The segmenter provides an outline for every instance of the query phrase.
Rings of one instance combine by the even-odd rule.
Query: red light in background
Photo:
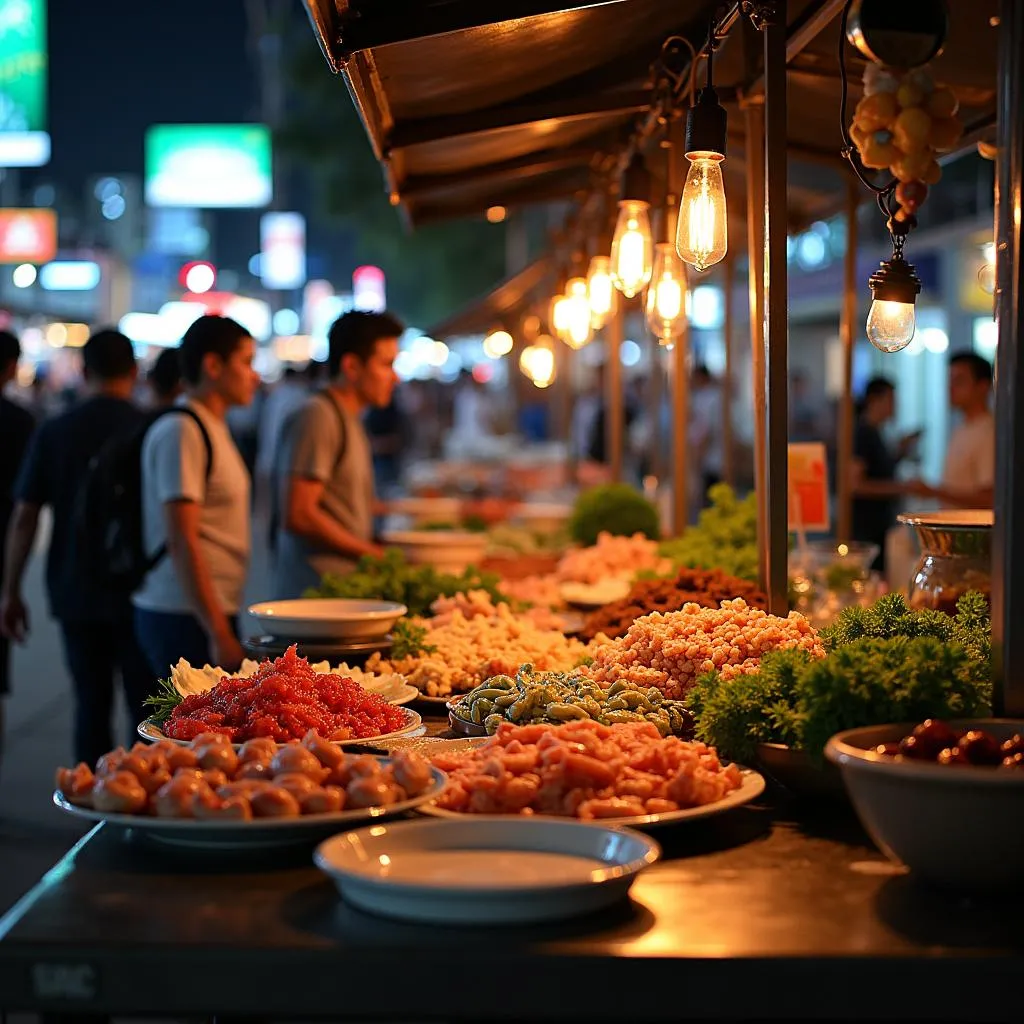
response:
[[[209,292],[216,282],[216,269],[211,263],[204,261],[193,261],[184,265],[179,272],[179,284],[188,291],[198,294]]]
[[[478,363],[473,367],[472,372],[473,379],[480,383],[487,384],[493,379],[493,369],[489,364],[483,363]]]

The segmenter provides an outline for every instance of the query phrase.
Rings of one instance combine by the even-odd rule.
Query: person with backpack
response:
[[[398,378],[393,368],[404,326],[391,314],[354,311],[342,315],[329,330],[328,386],[311,398],[286,426],[275,466],[277,513],[272,519],[275,536],[274,599],[299,598],[309,588],[317,586],[325,573],[344,574],[353,570],[360,556],[384,554],[373,540],[374,517],[380,510],[376,505],[371,447],[361,417],[370,408],[384,409],[389,405]]]
[[[212,663],[228,671],[236,669],[244,656],[237,638],[237,617],[241,606],[251,550],[249,473],[227,426],[227,410],[251,403],[259,381],[252,367],[256,344],[247,330],[232,319],[208,314],[196,320],[185,333],[179,350],[185,393],[174,409],[179,415],[164,413],[148,430],[141,448],[141,547],[145,557],[144,578],[133,596],[135,630],[153,671],[162,677],[182,657],[197,667]]]
[[[43,423],[32,437],[15,488],[15,508],[8,532],[4,575],[0,596],[0,628],[7,637],[24,643],[30,622],[22,590],[25,571],[37,531],[41,510],[47,505],[52,512],[53,526],[46,566],[46,582],[51,614],[59,622],[65,658],[74,688],[74,749],[76,759],[91,763],[113,746],[111,733],[116,677],[120,677],[130,717],[131,734],[144,714],[143,701],[154,689],[154,676],[135,638],[129,595],[90,573],[88,549],[102,538],[81,536],[76,527],[76,510],[80,490],[98,453],[115,437],[132,434],[144,421],[144,414],[130,402],[137,372],[132,341],[112,329],[94,332],[81,351],[87,398],[69,411]]]

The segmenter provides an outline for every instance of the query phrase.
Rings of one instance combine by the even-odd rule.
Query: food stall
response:
[[[371,826],[336,838],[384,890],[403,838],[451,824],[484,865],[514,829],[610,838],[581,878],[537,871],[529,885],[510,854],[487,880],[466,857],[434,884],[407,877],[390,890],[421,899],[418,923],[360,909],[351,875],[337,885],[329,854],[291,845],[227,843],[210,819],[154,812],[136,781],[114,794],[109,764],[63,770],[54,802],[96,825],[0,923],[0,1008],[65,1014],[486,1020],[1018,1019],[1024,948],[1008,901],[1018,898],[1024,852],[1020,724],[983,715],[1024,716],[1024,649],[1011,628],[1024,602],[1024,567],[1010,530],[1024,506],[1013,464],[1023,419],[1018,415],[1024,98],[1013,64],[1024,47],[1024,14],[1016,3],[956,5],[948,56],[951,73],[961,46],[985,63],[998,37],[998,470],[991,599],[968,593],[951,616],[906,604],[898,595],[843,611],[828,630],[787,609],[786,300],[787,160],[819,146],[839,107],[830,66],[839,22],[855,5],[831,2],[726,5],[628,0],[603,5],[517,1],[499,11],[460,1],[349,6],[308,0],[320,44],[358,103],[397,200],[420,221],[588,190],[594,153],[608,152],[606,174],[632,162],[675,95],[641,85],[666,36],[682,34],[696,53],[710,45],[724,96],[732,41],[744,133],[747,207],[752,271],[761,450],[757,497],[741,511],[723,497],[711,520],[664,545],[626,529],[614,537],[575,514],[576,542],[547,577],[502,583],[471,567],[443,574],[396,559],[326,583],[293,632],[301,647],[333,628],[382,616],[390,633],[360,671],[319,670],[290,653],[231,679],[170,681],[144,770],[181,758],[187,770],[225,772],[224,786],[271,778],[277,806],[309,798],[330,771],[350,819],[321,819],[322,826]],[[892,858],[870,841],[843,800],[808,803],[778,795],[741,755],[752,754],[765,772],[772,750],[827,785],[841,778],[863,821]],[[316,728],[362,765],[358,772],[300,720],[274,718],[285,746],[248,747],[286,677],[319,698]],[[556,905],[635,876],[629,894],[590,914],[513,924],[515,902]],[[232,828],[314,829],[316,818],[251,819],[244,787],[209,811],[240,815]],[[661,849],[638,840],[633,861],[614,861],[620,823],[651,830]],[[984,124],[991,94],[965,83],[962,101]],[[495,916],[469,922],[464,873]],[[375,806],[356,794],[364,770],[391,794]],[[404,811],[403,796],[432,822],[384,821],[386,806]],[[566,605],[595,607],[593,622],[569,628]],[[359,742],[380,743],[392,756],[371,766]],[[855,205],[839,173],[825,198]],[[344,618],[329,606],[391,602]],[[420,712],[404,711],[403,685],[417,689]],[[541,781],[567,802],[552,815]],[[725,525],[753,518],[752,538]],[[161,830],[188,845],[149,843]],[[197,800],[212,781],[189,776]],[[232,698],[253,693],[241,720]],[[213,743],[206,728],[230,728],[227,738]],[[625,577],[624,595],[600,590]]]

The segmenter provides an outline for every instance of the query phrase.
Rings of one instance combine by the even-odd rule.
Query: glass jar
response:
[[[994,514],[989,510],[951,510],[899,515],[899,521],[914,528],[921,548],[921,553],[910,580],[908,599],[913,608],[931,608],[954,616],[958,599],[967,591],[979,591],[989,598],[991,589],[991,534]]]
[[[829,625],[847,607],[870,604],[878,595],[878,581],[873,577],[870,567],[879,553],[878,545],[854,542],[837,544],[833,541],[810,541],[796,547],[790,553],[789,565],[790,581],[790,603],[792,608],[804,614],[817,627]]]

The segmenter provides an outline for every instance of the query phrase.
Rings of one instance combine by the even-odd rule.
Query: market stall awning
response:
[[[650,69],[666,38],[677,33],[701,45],[713,15],[723,6],[715,0],[615,0],[587,4],[566,0],[364,0],[305,0],[322,48],[333,69],[343,74],[386,175],[393,200],[402,204],[414,225],[480,213],[495,205],[510,207],[567,198],[592,185],[601,159],[622,147],[638,115],[649,107],[652,85]],[[839,158],[840,81],[837,64],[839,0],[791,0],[787,5],[789,88],[790,223],[797,228],[841,205],[848,175]],[[995,106],[995,72],[989,57],[996,30],[989,24],[998,7],[996,0],[951,4],[953,46],[934,62],[935,74],[958,91],[970,143],[992,124]],[[759,41],[736,30],[725,42],[715,60],[716,82],[730,112],[731,147],[727,163],[732,194],[743,194],[742,106],[761,92]],[[850,60],[850,111],[860,94],[861,62]]]
[[[553,267],[551,257],[542,257],[499,284],[493,290],[473,301],[445,320],[432,326],[427,332],[430,336],[440,339],[486,333],[504,323],[508,329],[517,313],[527,304],[546,280],[551,277]]]

